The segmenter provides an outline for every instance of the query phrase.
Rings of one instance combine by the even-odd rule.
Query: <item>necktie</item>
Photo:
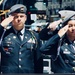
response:
[[[21,36],[20,38],[21,32],[19,30],[17,33],[17,36],[21,43]]]

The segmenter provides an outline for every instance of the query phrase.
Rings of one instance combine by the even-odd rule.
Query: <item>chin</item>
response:
[[[75,33],[74,35],[70,35],[73,37],[75,37]]]

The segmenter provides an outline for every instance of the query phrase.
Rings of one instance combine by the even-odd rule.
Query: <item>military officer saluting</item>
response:
[[[26,6],[25,6],[21,4],[17,4],[15,5],[10,8],[9,17],[8,17],[1,22],[0,29],[0,39],[1,37],[0,43],[1,59],[1,73],[42,73],[43,69],[42,64],[42,57],[40,51],[39,53],[39,48],[41,44],[39,39],[38,34],[32,31],[27,30],[25,27],[25,23],[27,19],[26,13],[27,9]],[[7,27],[11,22],[11,28],[7,29]],[[18,32],[19,34],[19,35],[17,34]]]
[[[51,71],[55,73],[75,73],[75,16],[72,17],[67,20],[69,21],[66,21],[64,26],[59,30],[58,31],[57,33],[50,38],[48,40],[40,49],[42,53],[43,51],[43,53],[51,55],[52,59],[51,57]],[[72,12],[71,15],[74,15]],[[44,36],[42,37],[46,37],[48,36]],[[69,14],[68,18],[70,16]]]

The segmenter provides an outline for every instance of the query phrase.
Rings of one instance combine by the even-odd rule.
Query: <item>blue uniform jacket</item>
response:
[[[58,34],[55,35],[48,40],[40,49],[42,53],[47,54],[52,56],[51,59],[51,68],[52,72],[57,73],[75,73],[75,41],[72,42],[68,40],[68,39],[65,35],[63,38],[61,43],[60,50],[58,49],[58,45],[60,38]],[[58,53],[59,51],[59,55]]]
[[[1,55],[1,73],[42,73],[43,71],[43,66],[42,68],[43,63],[41,54],[39,50],[40,44],[41,46],[40,41],[38,35],[36,33],[32,33],[35,35],[35,37],[34,37],[33,36],[29,30],[25,30],[24,37],[24,39],[21,43],[18,39],[17,36],[14,31],[12,27],[9,29],[7,29],[3,37],[3,39],[0,47]],[[0,24],[0,36],[2,36],[4,29]],[[35,41],[35,38],[36,36],[36,39]]]

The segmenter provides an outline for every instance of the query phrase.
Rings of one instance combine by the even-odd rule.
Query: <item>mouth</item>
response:
[[[19,25],[23,23],[19,22],[17,24]]]
[[[72,31],[71,34],[75,35],[75,31]]]

